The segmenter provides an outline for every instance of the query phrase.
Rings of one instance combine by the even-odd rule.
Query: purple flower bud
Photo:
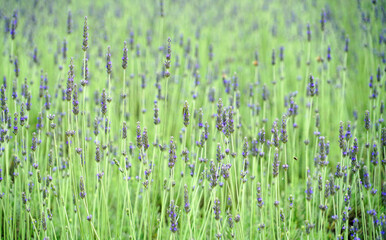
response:
[[[110,46],[108,46],[106,57],[106,66],[107,74],[110,75],[111,75],[112,71],[111,53]]]
[[[366,110],[364,119],[365,125],[365,129],[368,131],[370,128],[370,115],[368,110]]]
[[[277,177],[279,173],[279,165],[280,167],[279,155],[278,148],[276,148],[275,151],[274,158],[272,166],[273,166],[273,177]]]
[[[313,191],[312,182],[310,177],[308,177],[307,184],[307,188],[305,192],[307,196],[306,197],[307,200],[310,201],[312,197]]]
[[[189,213],[191,209],[190,208],[189,198],[187,185],[185,183],[184,188],[184,208],[186,213]]]
[[[170,223],[171,225],[170,230],[172,233],[176,233],[178,230],[178,216],[177,214],[176,207],[173,200],[171,200],[170,203],[169,208],[167,212],[169,216]]]
[[[142,136],[142,145],[144,149],[145,152],[148,148],[149,146],[148,138],[147,129],[145,126],[144,129]]]
[[[257,191],[256,195],[257,199],[257,204],[259,208],[262,208],[264,204],[264,202],[262,198],[261,187],[261,185],[258,181],[257,186]]]
[[[124,42],[123,54],[122,61],[122,68],[125,69],[127,68],[128,58],[128,54],[127,43],[125,40]]]
[[[324,32],[325,28],[325,24],[326,20],[325,17],[325,13],[326,12],[322,11],[321,16],[321,21],[320,19],[321,27],[321,31]]]
[[[169,161],[168,165],[171,170],[174,166],[177,158],[176,153],[176,147],[174,143],[174,137],[172,136],[170,140],[169,151]]]
[[[331,50],[330,46],[328,46],[327,51],[327,61],[330,62],[331,60]]]
[[[345,46],[344,51],[347,53],[349,49],[348,50],[349,44],[349,38],[346,38],[345,41]]]
[[[82,199],[85,198],[86,194],[84,182],[82,175],[80,178],[80,182],[79,186],[80,188],[80,192],[79,194]]]
[[[188,126],[190,122],[189,123],[190,117],[189,106],[187,101],[186,100],[183,108],[183,118],[185,127],[187,127]]]
[[[107,96],[106,91],[107,90],[103,89],[101,97],[101,111],[104,116],[107,114]]]
[[[85,16],[84,20],[83,35],[83,44],[82,48],[84,52],[85,51],[88,49],[88,29],[87,20],[87,16]]]
[[[34,131],[32,139],[32,144],[31,149],[34,153],[36,151],[37,145],[37,141],[36,134]]]
[[[219,220],[220,218],[221,210],[220,201],[217,197],[214,201],[214,205],[213,207],[215,218],[215,220]]]

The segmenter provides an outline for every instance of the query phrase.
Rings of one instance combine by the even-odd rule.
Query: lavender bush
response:
[[[386,23],[385,0],[371,1],[224,1],[71,1],[20,0],[2,2],[0,9],[1,32],[0,83],[0,239],[365,239],[386,239],[386,126],[384,120],[384,103],[386,99]]]

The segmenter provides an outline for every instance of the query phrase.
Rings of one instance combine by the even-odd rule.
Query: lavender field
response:
[[[333,1],[323,0],[230,1],[220,0],[150,0],[77,1],[73,0],[0,0],[0,239],[196,239],[365,239],[386,239],[386,125],[384,121],[386,94],[386,0]]]

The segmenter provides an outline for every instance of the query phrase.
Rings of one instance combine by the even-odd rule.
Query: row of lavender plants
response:
[[[70,1],[54,1],[34,0],[3,3],[0,9],[1,22],[0,73],[3,77],[0,94],[1,109],[0,156],[0,239],[347,239],[386,239],[386,182],[385,177],[386,149],[386,127],[384,121],[384,103],[386,99],[386,62],[385,1],[360,1],[353,3],[321,1],[197,1]]]

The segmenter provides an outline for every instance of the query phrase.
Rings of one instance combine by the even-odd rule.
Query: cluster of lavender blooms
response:
[[[358,7],[345,13],[326,4],[323,10],[304,3],[308,7],[321,13],[319,19],[298,17],[295,10],[276,17],[268,28],[253,20],[256,16],[241,9],[261,9],[256,4],[236,3],[225,6],[232,18],[210,16],[228,28],[213,29],[196,17],[188,20],[195,24],[179,30],[182,22],[174,18],[188,12],[181,2],[172,7],[169,1],[160,0],[158,4],[143,3],[129,19],[119,4],[103,8],[89,4],[88,17],[81,11],[68,11],[64,20],[58,14],[67,3],[45,3],[37,1],[16,6],[13,12],[0,11],[4,28],[2,50],[1,72],[4,76],[0,89],[0,225],[0,235],[5,239],[33,238],[52,239],[62,238],[205,239],[273,239],[306,237],[312,239],[384,239],[386,235],[386,179],[386,126],[384,120],[384,104],[386,93],[385,33],[381,26],[385,14],[380,3],[358,3]],[[359,16],[363,17],[353,24],[359,32],[353,32],[337,17]],[[195,6],[204,13],[217,4],[204,1]],[[155,12],[142,26],[137,26],[140,13],[146,16]],[[52,20],[52,27],[41,30],[41,21]],[[219,41],[214,36],[221,32],[230,44]],[[260,48],[267,43],[273,48],[268,52]],[[277,22],[278,17],[287,25],[286,31]],[[252,26],[233,26],[250,20]],[[118,24],[109,28],[107,18]],[[172,11],[181,6],[181,14]],[[287,40],[274,47],[282,38]]]

